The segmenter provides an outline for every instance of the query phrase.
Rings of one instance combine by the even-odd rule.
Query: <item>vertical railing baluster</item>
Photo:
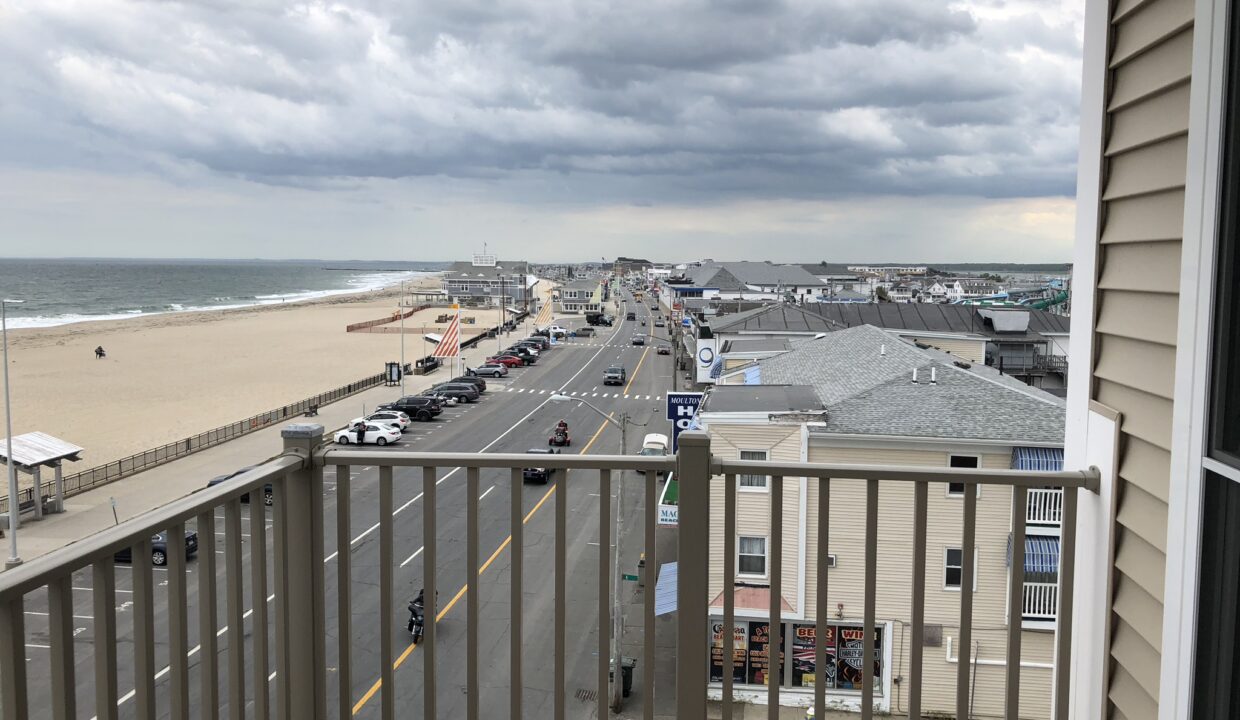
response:
[[[520,468],[513,468],[510,473],[511,487],[510,510],[511,560],[510,598],[510,662],[511,666],[510,689],[510,718],[523,718],[522,697],[522,638],[523,615],[522,604],[523,569],[523,488],[524,484],[523,473]]]
[[[315,718],[327,720],[327,632],[326,609],[325,542],[324,470],[321,465],[313,465],[308,473],[309,497],[309,541],[308,545],[310,590],[313,599],[311,611],[313,632],[312,643],[315,662],[312,668],[315,674],[313,692]]]
[[[233,498],[225,504],[225,556],[227,633],[228,653],[228,700],[230,720],[245,720],[245,652],[243,560],[241,514],[241,504],[239,498]],[[251,492],[251,500],[261,505],[259,492]]]
[[[1063,488],[1063,512],[1061,526],[1061,553],[1059,570],[1058,605],[1056,615],[1056,650],[1054,684],[1054,720],[1066,720],[1069,716],[1069,691],[1071,679],[1070,673],[1075,575],[1075,550],[1077,542],[1077,514],[1079,489],[1075,488]]]
[[[722,637],[723,669],[721,703],[723,720],[732,720],[733,712],[733,691],[735,667],[735,605],[736,557],[736,516],[737,484],[738,480],[736,475],[726,475],[724,479],[723,582],[721,590],[723,597],[723,624]],[[685,482],[681,479],[681,487]]]
[[[268,635],[267,564],[266,492],[264,488],[263,501],[252,497],[249,504],[250,552],[250,601],[252,616],[251,621],[252,681],[255,720],[267,720],[269,714],[268,645]]]
[[[437,560],[436,509],[437,468],[423,466],[423,584],[425,603],[429,609],[424,611],[424,633],[421,643],[425,653],[423,662],[424,672],[423,693],[424,717],[428,719],[437,718],[436,655],[436,628],[439,617],[437,597],[436,564]]]
[[[912,574],[911,630],[909,700],[909,720],[920,720],[923,685],[924,626],[926,558],[928,519],[928,482],[918,480],[914,485],[914,506]]]
[[[336,538],[338,645],[337,652],[339,718],[347,720],[352,714],[351,629],[351,535],[350,478],[351,466],[339,464],[336,468]]]
[[[970,688],[972,645],[973,588],[975,571],[974,553],[975,549],[977,493],[978,486],[972,483],[964,483],[964,513],[962,533],[962,576],[960,592],[960,647],[958,651],[957,686],[956,709],[958,717],[969,717],[970,707]]]
[[[567,495],[567,483],[569,471],[556,472],[555,489],[554,597],[553,645],[554,649],[553,690],[553,712],[554,720],[564,720],[566,711],[565,702],[566,676],[565,651],[566,597]]]
[[[157,671],[155,667],[154,590],[152,565],[147,562],[137,562],[136,558],[150,558],[152,553],[150,537],[142,537],[137,540],[131,549],[133,586],[134,680],[136,717],[146,720],[154,720],[156,713],[156,704],[154,675]]]
[[[683,720],[704,720],[706,713],[706,693],[709,657],[708,611],[711,459],[709,438],[704,432],[692,430],[681,433],[678,440],[676,476],[679,482],[678,573],[677,605],[676,677],[678,687],[675,716]]]
[[[92,568],[94,645],[94,654],[96,717],[100,720],[116,720],[118,716],[117,702],[118,698],[115,599],[115,566],[111,557],[93,562]],[[150,555],[146,557],[132,557],[132,563],[151,562]]]
[[[596,712],[598,718],[607,718],[612,688],[609,684],[610,665],[612,654],[612,624],[611,581],[612,572],[611,557],[613,551],[611,535],[611,472],[603,468],[599,471],[598,540],[599,545],[598,564],[598,598],[597,679]],[[621,668],[614,668],[615,683],[621,683]],[[613,642],[619,642],[620,638],[615,638]]]
[[[780,689],[784,680],[780,659],[783,646],[782,621],[783,508],[784,477],[773,475],[770,479],[770,565],[767,569],[769,575],[768,656],[767,679],[768,705],[768,720],[778,720],[780,708],[779,703]]]
[[[647,471],[645,475],[646,482],[645,505],[645,567],[644,622],[645,636],[643,644],[643,717],[647,720],[653,720],[654,714],[655,684],[654,662],[655,614],[655,591],[657,583],[659,565],[656,549],[657,493],[657,472]]]
[[[873,667],[875,650],[876,597],[878,550],[879,480],[866,480],[865,566],[863,609],[863,639],[861,720],[869,720],[873,717],[875,686]]]
[[[1018,485],[1012,488],[1012,552],[1009,591],[1005,715],[1006,720],[1019,720],[1021,656],[1024,596],[1025,526],[1028,496],[1026,487]]]
[[[393,515],[393,466],[379,466],[379,487],[380,561],[380,640],[381,714],[382,720],[395,720],[395,703],[393,637],[393,609],[392,605],[394,548]],[[434,598],[428,598],[426,602],[434,608]]]
[[[76,693],[75,674],[72,573],[67,573],[48,583],[49,613],[53,720],[73,720],[76,716]],[[135,581],[135,606],[134,610],[135,644],[141,640],[140,628],[144,624],[139,597],[141,593]],[[135,645],[135,654],[150,654],[152,664],[147,666],[147,679],[153,674],[150,668],[153,663],[153,645],[149,645],[145,651]],[[142,676],[140,667],[135,667],[136,688],[142,688]],[[149,583],[145,600],[149,609],[151,597]],[[153,619],[148,633],[145,638],[153,638]],[[148,715],[138,713],[137,718],[154,717],[153,713]]]
[[[272,541],[273,545],[273,585],[271,593],[274,597],[274,611],[273,615],[275,652],[275,719],[280,720],[295,720],[289,716],[288,688],[289,664],[288,649],[289,614],[287,596],[290,590],[287,578],[287,543],[284,536],[289,514],[289,509],[291,474],[286,474],[273,483],[274,496]]]
[[[469,467],[466,474],[467,494],[466,502],[467,506],[466,599],[467,626],[466,631],[466,714],[467,720],[479,720],[479,666],[478,662],[479,642],[479,516],[480,468]]]
[[[214,509],[210,508],[196,516],[199,540],[198,573],[199,635],[199,681],[200,717],[205,718],[217,718],[219,705],[218,678],[217,602]],[[184,552],[185,537],[181,536],[179,545],[171,535],[168,539],[168,553]]]
[[[169,656],[170,680],[170,709],[172,720],[189,720],[188,633],[188,617],[187,560],[184,552],[167,554],[168,574]],[[167,538],[185,537],[185,523],[175,523],[167,529]]]
[[[826,666],[827,658],[825,640],[827,634],[829,611],[829,564],[830,546],[829,542],[830,530],[830,478],[822,478],[818,485],[818,496],[817,511],[818,519],[817,534],[818,538],[815,616],[815,663],[814,700],[815,718],[825,717]]]
[[[5,598],[0,604],[0,709],[3,713],[3,720],[26,720],[28,714],[24,614],[24,598],[21,594]]]

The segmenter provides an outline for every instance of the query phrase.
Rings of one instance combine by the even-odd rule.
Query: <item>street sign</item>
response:
[[[666,419],[673,422],[673,452],[677,451],[679,434],[690,427],[702,400],[703,392],[677,392],[666,394]]]
[[[627,581],[631,581],[635,582],[639,579],[637,575],[631,574],[622,574],[622,580]]]

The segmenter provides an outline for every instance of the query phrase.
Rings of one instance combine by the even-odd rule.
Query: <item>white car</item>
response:
[[[364,422],[393,426],[403,431],[411,424],[411,420],[405,413],[400,411],[387,410],[385,411],[378,411],[365,417],[354,418],[349,425],[352,427]]]
[[[666,456],[667,454],[669,441],[667,436],[659,433],[650,433],[645,436],[642,448],[639,454],[643,456]]]
[[[553,325],[546,328],[546,329],[550,336],[555,337],[566,337],[569,331],[565,328],[557,325]]]
[[[376,444],[381,446],[399,441],[401,437],[401,431],[396,427],[371,423],[367,423],[362,438],[362,444]],[[338,431],[334,438],[336,443],[344,445],[357,442],[358,432],[352,428]]]

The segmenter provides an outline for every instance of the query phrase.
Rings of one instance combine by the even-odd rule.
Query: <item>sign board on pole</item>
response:
[[[492,254],[474,254],[472,261],[473,266],[478,267],[495,267],[497,263],[497,256]]]
[[[666,419],[673,423],[673,452],[677,451],[679,434],[690,427],[702,400],[703,392],[678,392],[666,394]]]

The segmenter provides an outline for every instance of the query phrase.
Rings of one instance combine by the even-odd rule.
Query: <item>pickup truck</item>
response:
[[[618,366],[610,366],[604,372],[603,381],[605,385],[623,385],[627,379],[627,373],[624,367]]]

